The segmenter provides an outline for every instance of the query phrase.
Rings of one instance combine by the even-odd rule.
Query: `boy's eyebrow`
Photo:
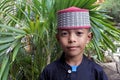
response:
[[[57,30],[57,32],[67,31],[69,30],[65,30],[61,29],[63,30]]]

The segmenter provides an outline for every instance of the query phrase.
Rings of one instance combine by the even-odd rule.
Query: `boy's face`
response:
[[[90,41],[92,37],[92,33],[88,31],[90,30],[88,29],[73,29],[75,30],[71,29],[73,30],[58,30],[57,38],[63,50],[66,54],[67,55],[72,57],[73,56],[77,56],[83,54],[86,44],[90,42],[88,41]]]

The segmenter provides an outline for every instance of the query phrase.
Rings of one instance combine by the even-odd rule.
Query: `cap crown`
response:
[[[58,29],[73,29],[84,28],[88,28],[92,27],[90,26],[89,11],[86,9],[82,9],[75,7],[69,7],[71,8],[64,9],[57,12],[57,22],[58,20],[57,25]]]

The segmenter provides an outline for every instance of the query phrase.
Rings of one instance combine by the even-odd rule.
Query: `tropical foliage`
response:
[[[97,55],[97,59],[101,60],[102,61],[104,57],[103,52],[103,50],[112,49],[110,50],[115,51],[116,47],[113,43],[114,40],[119,40],[120,32],[120,30],[117,29],[112,26],[112,22],[111,22],[106,19],[111,18],[104,13],[104,12],[97,10],[98,6],[98,5],[93,4],[97,1],[95,0],[75,0],[77,1],[71,0],[1,0],[0,3],[0,80],[29,80],[36,80],[39,76],[40,73],[45,66],[46,65],[58,58],[61,53],[62,52],[60,47],[55,38],[56,30],[56,12],[61,9],[67,8],[71,6],[74,6],[82,8],[86,8],[90,10],[90,18],[92,27],[91,31],[92,31],[94,36],[92,41],[86,48],[86,52],[90,53],[92,52],[93,53],[94,51],[94,55]]]
[[[120,8],[119,10],[120,4],[120,0],[104,0],[106,1],[102,4],[101,5],[101,9],[107,12],[107,14],[113,17],[114,21],[119,22],[120,22],[120,13],[119,15],[120,11]]]

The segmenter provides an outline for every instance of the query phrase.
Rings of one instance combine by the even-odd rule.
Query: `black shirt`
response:
[[[40,79],[38,80],[108,80],[106,75],[101,66],[97,64],[93,61],[88,59],[84,54],[81,64],[78,66],[76,71],[72,72],[72,70],[71,66],[65,63],[64,55],[61,55],[63,56],[59,59],[53,62],[47,66],[45,68],[40,76]]]

